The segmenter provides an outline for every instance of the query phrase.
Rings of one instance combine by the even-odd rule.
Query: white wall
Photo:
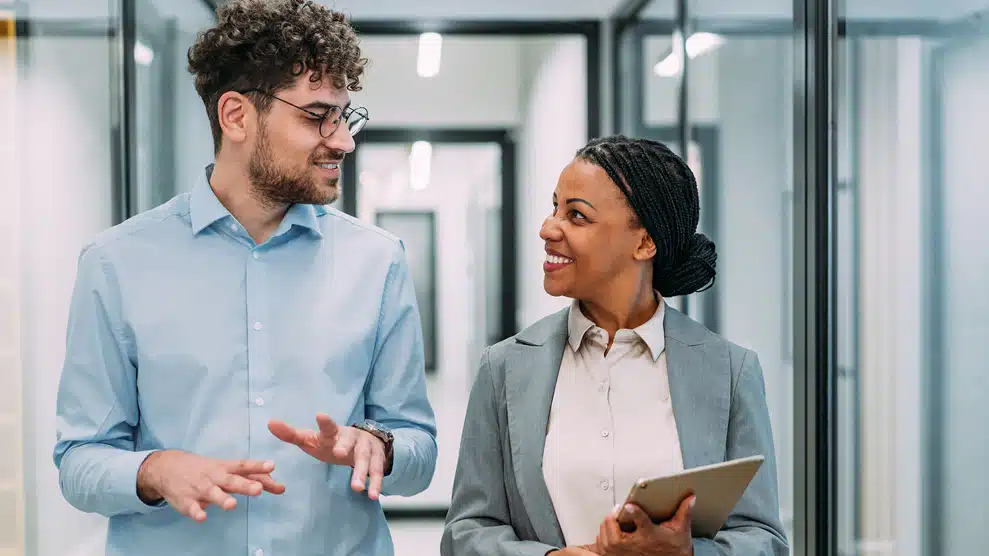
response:
[[[417,36],[363,38],[361,43],[362,55],[371,60],[362,79],[363,90],[351,94],[354,105],[362,105],[368,108],[370,117],[369,127],[398,127],[419,126],[448,127],[513,127],[518,124],[520,111],[519,60],[519,39],[512,37],[443,37],[440,74],[428,79],[419,78],[416,72],[418,45]]]
[[[111,224],[110,204],[111,172],[110,150],[109,45],[105,39],[44,38],[30,40],[30,63],[26,70],[23,96],[19,97],[19,111],[32,117],[22,119],[19,131],[22,168],[17,186],[20,190],[20,214],[32,216],[21,220],[21,323],[24,405],[24,455],[27,553],[42,556],[69,554],[100,532],[106,521],[102,518],[80,514],[62,499],[52,456],[55,434],[55,398],[63,358],[68,304],[75,277],[77,256],[84,242]]]
[[[584,43],[580,38],[528,39],[522,49],[522,125],[518,139],[519,150],[517,192],[518,219],[517,232],[519,305],[517,319],[520,329],[565,306],[568,301],[563,298],[551,298],[543,289],[542,262],[545,258],[544,243],[538,235],[542,222],[552,211],[552,197],[561,171],[573,158],[577,150],[587,142],[586,109],[586,71]]]

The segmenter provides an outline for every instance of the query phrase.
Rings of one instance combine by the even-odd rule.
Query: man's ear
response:
[[[224,137],[234,143],[241,143],[247,140],[254,118],[257,113],[254,107],[244,95],[233,91],[227,91],[218,100],[218,121]]]
[[[643,261],[651,259],[656,256],[657,248],[653,240],[644,227],[639,230],[641,234],[638,246],[633,257],[637,260]]]

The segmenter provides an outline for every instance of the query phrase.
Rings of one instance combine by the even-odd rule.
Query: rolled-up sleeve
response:
[[[742,356],[732,396],[727,444],[727,460],[763,454],[765,459],[760,469],[729,516],[721,531],[712,539],[694,538],[694,555],[699,556],[782,556],[789,554],[789,548],[780,518],[777,479],[777,468],[771,423],[767,405],[763,373],[756,354],[746,350]]]
[[[77,276],[71,300],[67,329],[65,358],[58,390],[56,410],[56,441],[53,457],[59,472],[60,488],[66,500],[79,510],[109,516],[133,513],[149,513],[163,506],[146,505],[137,495],[137,473],[142,463],[152,451],[135,451],[134,431],[138,424],[136,369],[128,354],[132,345],[123,331],[119,295],[110,265],[101,256],[97,248],[89,247],[80,254]]]
[[[403,246],[397,242],[385,283],[371,373],[366,392],[366,416],[390,428],[394,435],[393,469],[384,479],[381,492],[386,495],[411,496],[423,491],[429,486],[434,473],[437,456],[436,429],[434,413],[427,396],[424,360],[423,333],[412,280],[410,276]]]

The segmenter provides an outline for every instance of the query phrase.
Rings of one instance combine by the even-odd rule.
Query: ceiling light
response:
[[[411,189],[420,190],[425,189],[428,185],[430,180],[432,147],[430,143],[426,141],[416,141],[413,145],[409,157],[409,166],[410,172],[409,181]]]
[[[139,41],[135,41],[134,50],[134,56],[135,62],[143,66],[150,66],[154,59],[154,53],[151,48]]]
[[[693,58],[715,49],[724,43],[724,39],[722,36],[710,33],[702,32],[692,34],[687,40],[686,45],[687,57]],[[674,51],[670,53],[654,66],[654,73],[662,77],[673,77],[679,75],[682,66],[678,48],[674,48]],[[677,47],[679,43],[675,41],[675,47]]]
[[[421,34],[419,38],[418,47],[417,72],[420,77],[428,78],[436,76],[440,70],[442,46],[442,36],[434,32],[427,32]]]

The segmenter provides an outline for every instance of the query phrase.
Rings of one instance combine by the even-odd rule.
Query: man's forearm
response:
[[[153,512],[157,507],[144,502],[138,495],[138,473],[143,462],[153,451],[134,452],[99,443],[73,445],[58,461],[60,486],[64,497],[70,504],[81,511],[101,514],[108,517],[116,515]]]
[[[434,437],[425,431],[415,428],[400,428],[393,431],[394,437],[392,467],[383,482],[383,494],[390,495],[412,496],[426,489],[429,485],[434,474],[437,455],[437,445]]]

